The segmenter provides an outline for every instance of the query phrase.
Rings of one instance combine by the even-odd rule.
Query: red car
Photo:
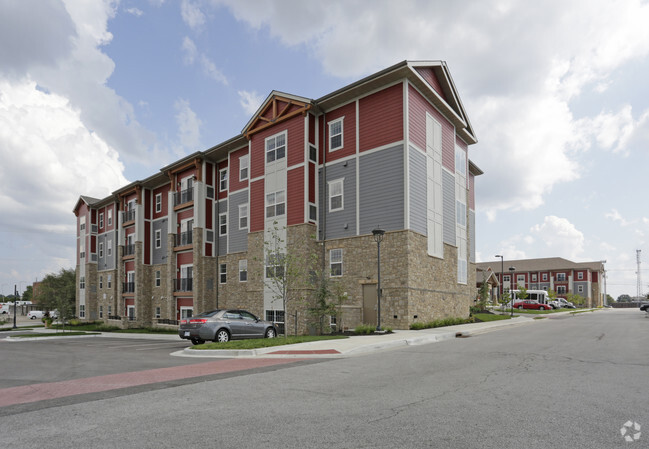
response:
[[[547,310],[551,310],[552,308],[551,306],[546,304],[542,304],[537,301],[533,300],[521,300],[523,301],[518,301],[514,303],[514,307],[520,310],[525,309]]]

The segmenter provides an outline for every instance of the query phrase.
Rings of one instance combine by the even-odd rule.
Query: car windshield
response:
[[[221,312],[221,309],[217,309],[215,310],[207,311],[196,315],[193,317],[211,317]]]

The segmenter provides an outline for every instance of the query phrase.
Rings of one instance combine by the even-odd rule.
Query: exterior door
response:
[[[363,323],[375,326],[377,325],[377,305],[378,301],[377,290],[377,284],[363,284]]]

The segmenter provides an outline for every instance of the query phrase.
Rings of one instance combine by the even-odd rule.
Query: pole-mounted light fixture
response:
[[[377,326],[376,330],[381,332],[381,277],[380,254],[380,245],[383,240],[386,231],[378,227],[372,230],[372,232],[374,239],[377,243],[377,265],[378,269],[377,280]]]

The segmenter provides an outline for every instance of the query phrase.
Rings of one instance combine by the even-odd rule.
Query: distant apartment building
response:
[[[124,327],[175,325],[181,319],[215,308],[243,308],[272,321],[306,332],[305,304],[291,304],[286,311],[268,288],[265,277],[273,274],[273,262],[264,257],[264,244],[272,229],[279,229],[284,244],[305,240],[318,252],[331,280],[340,283],[349,297],[342,310],[345,327],[377,323],[377,246],[371,231],[379,226],[386,231],[381,247],[381,324],[395,328],[407,328],[411,323],[451,316],[467,316],[476,292],[474,177],[483,173],[468,158],[468,148],[477,141],[446,64],[440,61],[405,61],[315,100],[273,91],[240,133],[227,141],[178,160],[145,179],[127,184],[103,199],[81,196],[73,209],[77,219],[77,315],[84,320],[101,320]]]
[[[497,259],[492,262],[483,262],[477,263],[477,282],[479,287],[485,279],[492,287],[492,296],[494,300],[510,289],[516,289],[522,286],[529,290],[541,290],[554,291],[558,297],[566,298],[567,294],[575,294],[584,298],[584,304],[589,307],[597,307],[605,304],[605,269],[603,261],[577,263],[559,257],[517,260],[503,260]]]

